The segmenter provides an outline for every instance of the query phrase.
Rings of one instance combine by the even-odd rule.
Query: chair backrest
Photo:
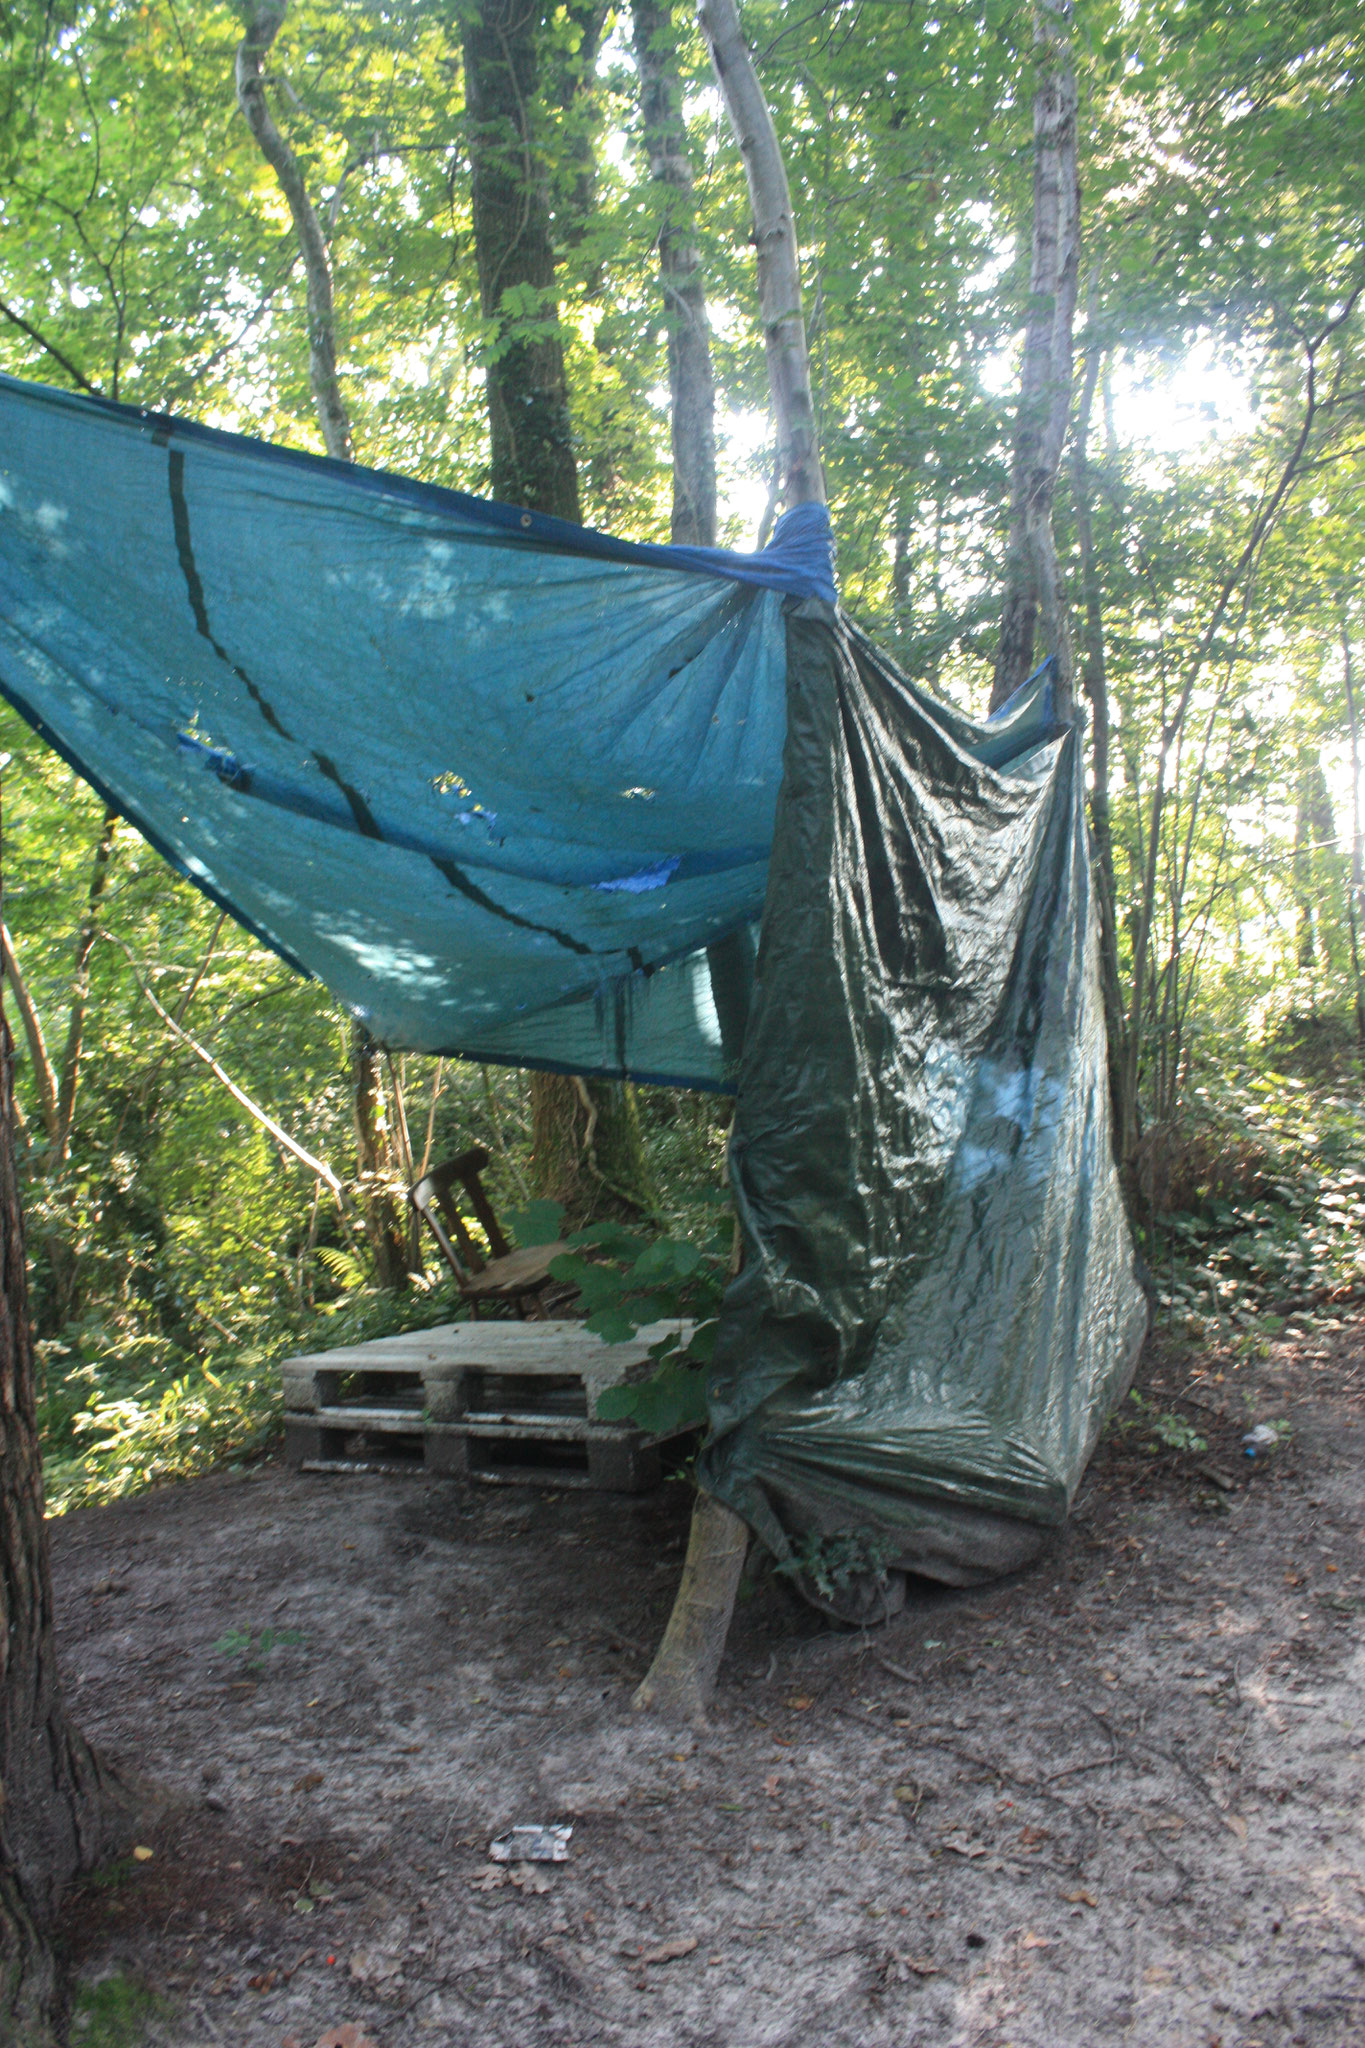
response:
[[[431,1171],[409,1189],[409,1201],[429,1225],[457,1279],[462,1282],[483,1271],[487,1261],[466,1225],[455,1190],[462,1190],[495,1258],[505,1257],[511,1249],[479,1177],[491,1158],[483,1147],[475,1147]]]

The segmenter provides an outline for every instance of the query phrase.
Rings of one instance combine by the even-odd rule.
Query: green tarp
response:
[[[712,1437],[701,1459],[702,1480],[784,1556],[795,1538],[872,1537],[882,1558],[961,1584],[1023,1562],[1064,1516],[1107,1413],[1129,1378],[1147,1324],[1112,1155],[1105,1050],[1079,731],[1052,723],[1046,671],[993,722],[977,726],[916,691],[825,603],[788,604],[788,731],[759,958],[736,1106],[731,1168],[746,1257],[726,1299],[711,1387]]]

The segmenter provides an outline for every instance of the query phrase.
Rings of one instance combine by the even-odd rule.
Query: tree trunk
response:
[[[534,143],[530,113],[539,83],[538,38],[543,11],[539,0],[483,0],[465,16],[463,35],[475,246],[482,310],[490,335],[485,371],[490,426],[492,495],[501,501],[582,523],[558,305],[548,186]],[[531,1078],[535,1193],[562,1202],[573,1223],[605,1210],[639,1212],[654,1207],[633,1093],[625,1086],[536,1073]]]
[[[1092,341],[1087,351],[1072,443],[1072,483],[1083,598],[1081,685],[1091,707],[1091,786],[1089,803],[1100,928],[1101,980],[1106,1022],[1111,1102],[1117,1119],[1121,1096],[1123,1014],[1118,955],[1116,907],[1117,897],[1112,841],[1110,756],[1111,718],[1099,571],[1094,542],[1088,448],[1090,420],[1101,359],[1099,341]],[[1091,319],[1094,315],[1094,294],[1091,290]]]
[[[538,85],[537,35],[542,19],[541,0],[483,0],[466,15],[463,37],[469,141],[472,169],[472,215],[482,309],[489,331],[485,373],[490,426],[492,494],[499,500],[581,523],[581,512],[562,343],[559,333],[555,267],[546,173],[536,154],[529,113]]]
[[[778,438],[778,465],[787,503],[824,502],[801,297],[795,225],[776,132],[732,0],[701,0],[699,15],[732,127],[745,160],[758,250],[758,282]],[[724,1650],[750,1537],[744,1519],[703,1491],[694,1506],[688,1554],[667,1630],[633,1705],[676,1722],[703,1719]]]
[[[801,294],[799,253],[793,209],[776,131],[741,28],[735,0],[699,0],[698,17],[734,133],[745,164],[757,250],[758,292],[778,441],[778,469],[786,505],[825,501]]]
[[[73,1125],[90,982],[89,963],[99,932],[100,907],[108,875],[119,818],[117,812],[107,812],[95,854],[87,895],[86,907],[77,935],[73,963],[71,999],[58,1093],[57,1134],[53,1166],[61,1167],[69,1149]]]
[[[41,1454],[37,1433],[34,1358],[28,1315],[25,1249],[13,1150],[13,1047],[7,1024],[0,1014],[0,2039],[31,2048],[50,2041],[55,1971],[47,1934],[62,1887],[79,1871],[90,1867],[110,1844],[122,1804],[119,1788],[66,1718],[58,1677],[52,1631],[52,1598],[43,1510]]]
[[[337,361],[333,280],[328,248],[294,151],[274,122],[265,90],[264,60],[283,24],[288,0],[261,0],[248,20],[247,31],[237,50],[235,71],[237,102],[288,204],[306,276],[310,381],[324,446],[331,457],[348,462],[354,459],[352,424],[340,383]],[[381,1050],[362,1022],[351,1020],[352,1105],[357,1147],[357,1170],[366,1228],[381,1288],[405,1288],[408,1278],[404,1219],[393,1194],[394,1163],[382,1121],[378,1063]]]
[[[682,108],[682,84],[672,0],[634,0],[634,40],[639,78],[643,139],[651,180],[660,188],[659,275],[667,338],[673,483],[671,533],[673,544],[711,546],[717,541],[715,397],[702,260],[695,233],[694,178]]]
[[[3,960],[4,977],[14,997],[23,1025],[39,1101],[39,1111],[51,1156],[55,1157],[59,1133],[58,1078],[49,1056],[40,1017],[15,956],[12,939],[7,927],[0,925],[0,956]]]
[[[1029,299],[1014,442],[1006,584],[990,708],[995,711],[1026,679],[1034,663],[1035,630],[1040,623],[1046,651],[1055,657],[1058,716],[1072,715],[1074,666],[1064,587],[1052,524],[1053,501],[1071,407],[1072,341],[1079,258],[1079,184],[1077,142],[1077,89],[1070,29],[1070,0],[1035,0],[1035,45],[1038,69],[1034,103],[1034,164],[1032,254]]]
[[[1361,755],[1357,708],[1354,687],[1353,652],[1348,621],[1343,617],[1341,628],[1344,688],[1347,708],[1350,745],[1352,842],[1350,876],[1347,894],[1348,924],[1354,994],[1354,1013],[1359,1046],[1365,1054],[1365,988],[1362,984],[1359,935],[1362,901],[1365,896],[1365,835],[1362,831],[1360,796]]]
[[[378,1044],[361,1022],[352,1019],[350,1038],[353,1117],[356,1141],[357,1173],[366,1231],[374,1258],[376,1277],[381,1288],[401,1290],[408,1284],[408,1241],[393,1187],[394,1170],[388,1134],[382,1111],[381,1053]]]
[[[261,0],[252,13],[236,56],[236,93],[239,106],[288,203],[305,268],[310,379],[326,453],[345,461],[353,458],[351,424],[338,379],[332,272],[325,240],[294,152],[274,122],[266,95],[263,64],[285,18],[288,0]]]
[[[743,1520],[704,1491],[696,1499],[682,1578],[666,1631],[647,1676],[634,1695],[633,1704],[638,1710],[656,1710],[673,1720],[702,1721],[715,1684],[749,1543],[749,1530]]]

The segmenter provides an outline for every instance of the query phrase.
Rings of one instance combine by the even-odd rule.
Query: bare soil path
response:
[[[70,1516],[53,1529],[64,1656],[75,1717],[94,1739],[168,1789],[168,1804],[131,1859],[71,1899],[63,1935],[77,1980],[132,1971],[167,2001],[146,2036],[161,2048],[311,2048],[338,2026],[377,2048],[590,2048],[1110,2048],[1358,2048],[1365,2039],[1365,1843],[1362,1839],[1365,1325],[1282,1340],[1259,1365],[1153,1352],[1140,1381],[1209,1437],[1206,1455],[1153,1450],[1143,1421],[1103,1445],[1068,1526],[1041,1565],[981,1594],[913,1591],[907,1614],[875,1634],[830,1633],[769,1576],[741,1609],[709,1732],[683,1737],[632,1716],[628,1698],[671,1605],[689,1509],[681,1484],[643,1501],[397,1478],[298,1476],[270,1464]],[[573,1823],[570,1862],[509,1875],[486,1857],[491,1836],[526,1820]],[[1261,1466],[1238,1450],[1249,1421],[1282,1417],[1295,1434]],[[252,1650],[214,1649],[233,1630],[252,1633]],[[263,1630],[301,1635],[261,1651]]]

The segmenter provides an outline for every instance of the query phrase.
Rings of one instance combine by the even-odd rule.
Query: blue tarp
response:
[[[785,600],[835,596],[828,514],[813,505],[786,514],[762,554],[639,545],[473,497],[9,378],[0,378],[0,690],[175,865],[292,965],[323,980],[390,1047],[709,1087],[726,1086],[740,1049],[750,930],[762,910],[785,728]]]
[[[937,703],[880,656],[835,609],[828,522],[820,507],[790,513],[761,556],[635,546],[503,506],[0,379],[0,689],[169,858],[287,959],[323,979],[391,1047],[715,1087],[739,1077],[731,1153],[746,1258],[720,1316],[702,1474],[779,1552],[827,1542],[963,1583],[1021,1563],[1061,1518],[1146,1327],[1113,1157],[1079,731],[1055,720],[1047,668],[984,724]],[[861,1615],[888,1590],[880,1580],[839,1593],[838,1610]]]

